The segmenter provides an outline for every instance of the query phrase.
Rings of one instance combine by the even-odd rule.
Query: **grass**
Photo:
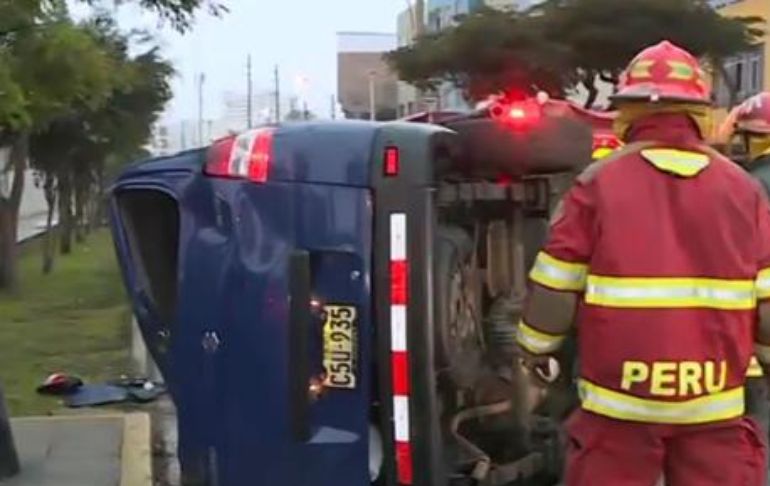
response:
[[[117,377],[129,370],[130,311],[126,299],[108,230],[100,230],[88,236],[86,243],[74,245],[71,255],[57,256],[54,272],[46,276],[42,274],[41,240],[28,243],[23,247],[20,263],[21,289],[17,295],[0,294],[0,377],[11,414],[15,416],[54,413],[60,406],[57,399],[38,395],[34,389],[48,374],[59,371],[77,375],[89,383]]]

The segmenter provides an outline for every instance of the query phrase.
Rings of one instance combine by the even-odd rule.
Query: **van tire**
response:
[[[443,226],[438,229],[435,243],[434,262],[434,331],[435,363],[440,380],[447,377],[457,389],[468,389],[477,381],[481,372],[483,359],[482,314],[480,295],[480,274],[474,266],[474,244],[468,233],[459,227],[451,226]]]

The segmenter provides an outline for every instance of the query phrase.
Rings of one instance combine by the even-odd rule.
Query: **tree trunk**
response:
[[[65,167],[57,176],[57,182],[59,197],[59,226],[60,252],[63,254],[69,254],[72,248],[73,228],[72,193],[72,184],[70,172]]]
[[[105,193],[105,180],[103,167],[96,170],[96,195],[93,201],[93,207],[92,220],[95,227],[101,227],[107,217],[107,201]]]
[[[13,178],[8,195],[0,195],[0,289],[14,291],[18,290],[18,259],[17,244],[19,209],[24,187],[24,179],[27,162],[28,139],[26,134],[21,134],[13,140],[8,161]]]
[[[89,186],[88,181],[83,181],[83,176],[75,177],[75,190],[74,195],[75,215],[74,220],[75,238],[76,242],[81,243],[85,241],[85,230],[87,214],[86,207],[88,196],[88,190]]]
[[[593,71],[589,71],[585,73],[581,82],[587,91],[588,96],[583,106],[588,109],[592,108],[593,105],[598,97],[599,92],[596,86],[596,75]]]
[[[53,270],[55,255],[54,246],[53,219],[56,202],[56,197],[55,176],[52,174],[45,174],[44,191],[47,207],[46,231],[44,235],[43,248],[43,266],[42,270],[44,274],[48,274]]]

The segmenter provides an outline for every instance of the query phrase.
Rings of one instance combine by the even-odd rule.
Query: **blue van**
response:
[[[560,191],[571,182],[572,160],[590,160],[591,130],[544,116],[531,131],[513,130],[487,118],[465,118],[436,125],[427,123],[317,122],[258,128],[217,141],[209,147],[137,163],[123,172],[111,190],[110,207],[113,233],[125,284],[144,338],[167,383],[178,413],[179,455],[185,485],[232,486],[342,486],[554,484],[560,473],[559,421],[568,412],[558,392],[533,402],[534,392],[512,359],[513,326],[523,298],[526,272],[543,237],[548,215]]]

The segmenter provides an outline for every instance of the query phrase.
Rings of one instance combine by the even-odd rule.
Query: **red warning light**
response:
[[[528,99],[527,100],[517,101],[510,103],[493,105],[490,109],[489,113],[492,118],[515,129],[522,129],[527,128],[537,123],[541,115],[540,107],[534,99]]]
[[[512,107],[510,111],[509,112],[509,117],[513,119],[524,119],[528,116],[527,115],[524,109],[520,107]]]

